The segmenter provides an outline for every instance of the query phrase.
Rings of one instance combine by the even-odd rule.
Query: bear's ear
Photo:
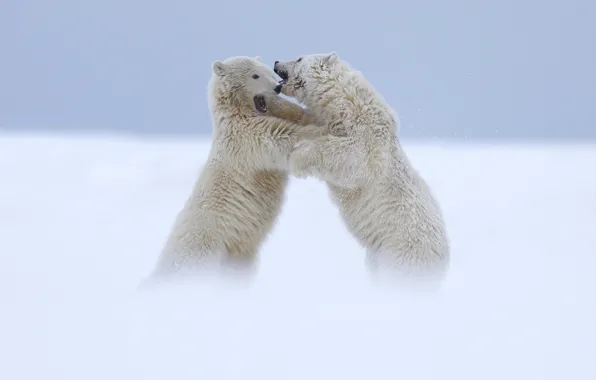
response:
[[[334,51],[333,51],[324,58],[324,63],[328,64],[332,64],[336,62],[339,58],[337,53]]]
[[[256,60],[260,62],[262,62],[262,57],[260,56],[256,56],[255,59]]]
[[[213,73],[221,77],[225,75],[226,73],[226,67],[224,63],[220,61],[214,61],[212,64],[212,69]]]

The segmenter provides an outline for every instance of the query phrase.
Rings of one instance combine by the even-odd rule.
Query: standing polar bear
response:
[[[398,121],[392,110],[364,77],[339,58],[336,53],[303,56],[294,61],[275,62],[274,70],[282,79],[277,90],[303,104],[316,117],[318,122],[328,124],[331,131],[339,126],[346,132],[341,136],[331,134],[298,143],[290,158],[290,173],[298,177],[312,176],[327,182],[332,197],[348,229],[367,250],[367,260],[372,270],[388,267],[406,277],[442,280],[448,269],[450,256],[447,235],[442,213],[428,186],[410,163],[397,138]]]
[[[224,267],[254,268],[259,249],[273,227],[283,205],[288,180],[288,162],[293,146],[302,139],[319,137],[324,129],[310,124],[300,107],[278,96],[274,91],[278,81],[272,70],[261,62],[260,58],[232,57],[222,62],[217,61],[212,64],[212,75],[209,86],[208,95],[214,130],[211,150],[206,163],[189,197],[177,217],[151,277],[156,277],[210,266],[223,257]],[[284,119],[268,116],[270,112],[281,115]]]

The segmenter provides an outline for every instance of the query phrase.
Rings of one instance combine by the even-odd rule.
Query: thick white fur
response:
[[[208,90],[209,106],[211,111],[214,131],[210,154],[191,194],[178,215],[151,278],[208,267],[229,267],[254,268],[260,247],[272,229],[283,205],[288,177],[288,159],[293,146],[303,138],[313,138],[320,135],[322,128],[285,120],[257,112],[253,99],[255,95],[262,94],[276,111],[287,116],[278,109],[295,109],[300,107],[276,95],[274,91],[277,81],[274,72],[261,62],[259,58],[233,57],[221,62],[214,62],[212,66],[213,71]]]
[[[348,229],[367,250],[367,261],[372,269],[390,268],[392,274],[396,270],[406,277],[441,280],[448,270],[450,254],[448,240],[442,213],[428,186],[410,163],[397,138],[398,122],[396,115],[383,98],[361,74],[339,59],[336,53],[304,56],[295,61],[278,63],[275,68],[279,75],[290,75],[282,90],[284,94],[295,98],[312,113],[319,123],[327,123],[331,129],[346,129],[343,135],[333,134],[299,142],[290,158],[291,173],[298,177],[312,176],[327,182],[333,200],[338,207]]]

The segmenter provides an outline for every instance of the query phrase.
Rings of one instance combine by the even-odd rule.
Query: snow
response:
[[[403,143],[412,162],[428,181],[443,207],[452,246],[452,266],[446,283],[438,294],[412,294],[390,285],[373,283],[364,269],[364,252],[345,230],[322,182],[292,179],[283,213],[263,249],[258,276],[252,282],[211,278],[140,293],[136,287],[152,268],[176,214],[186,198],[207,155],[210,142],[189,138],[183,141],[70,136],[8,135],[0,136],[0,227],[2,231],[0,242],[0,379],[21,379],[206,379],[310,380],[315,379],[509,379],[596,379],[596,175],[596,145],[502,145],[410,142]]]

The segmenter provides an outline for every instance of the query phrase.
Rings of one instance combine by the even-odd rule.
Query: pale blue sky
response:
[[[330,1],[310,0],[294,2],[264,0],[255,2],[239,0],[205,2],[196,0],[1,0],[0,5],[0,128],[19,130],[95,129],[141,133],[211,133],[211,125],[205,97],[211,62],[235,55],[261,55],[266,63],[294,58],[301,54],[334,51],[364,73],[400,115],[403,137],[532,138],[596,138],[596,72],[596,5],[593,1],[477,0],[427,1]]]

